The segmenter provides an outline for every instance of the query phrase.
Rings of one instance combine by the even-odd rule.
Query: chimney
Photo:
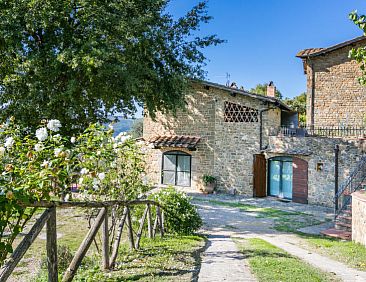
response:
[[[275,98],[276,96],[276,88],[273,82],[274,81],[270,81],[270,82],[267,87],[267,95],[268,97],[272,97]]]

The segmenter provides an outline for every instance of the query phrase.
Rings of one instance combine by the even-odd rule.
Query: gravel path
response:
[[[337,277],[346,282],[361,281],[366,281],[366,272],[355,270],[342,263],[333,260],[298,246],[304,246],[304,240],[295,235],[287,233],[281,233],[273,229],[274,223],[273,219],[267,218],[258,218],[252,213],[240,212],[238,208],[233,208],[215,205],[203,199],[218,200],[239,201],[235,198],[227,199],[225,195],[223,199],[218,196],[210,196],[198,197],[199,201],[194,201],[205,223],[204,231],[211,235],[208,238],[210,246],[206,251],[203,257],[201,270],[198,281],[255,281],[247,265],[247,263],[239,253],[230,237],[249,238],[261,238],[316,267],[326,272],[334,273]],[[326,217],[331,214],[329,209],[325,208],[306,205],[298,205],[298,210],[296,204],[281,203],[268,199],[265,201],[260,201],[248,199],[238,199],[242,202],[255,204],[264,208],[268,202],[270,207],[286,210],[286,207],[292,211],[298,211],[312,214],[319,217]]]

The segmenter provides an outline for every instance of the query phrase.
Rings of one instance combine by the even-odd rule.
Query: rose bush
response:
[[[48,201],[53,197],[64,197],[69,194],[71,185],[78,183],[78,187],[84,199],[125,200],[135,199],[138,195],[146,191],[147,187],[143,182],[144,165],[143,158],[139,145],[125,135],[120,135],[113,139],[113,130],[97,124],[93,124],[78,136],[67,137],[57,134],[62,126],[58,120],[51,120],[42,122],[39,128],[32,134],[24,135],[24,130],[15,124],[14,119],[10,119],[7,123],[0,125],[0,265],[2,265],[7,256],[12,250],[12,243],[35,212],[35,208],[26,208],[27,205],[36,201]]]

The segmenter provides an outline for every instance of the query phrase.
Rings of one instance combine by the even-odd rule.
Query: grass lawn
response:
[[[361,270],[366,271],[366,249],[363,245],[350,241],[345,241],[317,236],[300,235],[306,242],[308,247],[314,251],[321,254],[328,256],[338,261],[345,263],[354,268]]]
[[[242,212],[252,213],[258,218],[270,218],[274,220],[274,229],[279,231],[286,232],[297,232],[297,229],[304,227],[320,224],[330,220],[324,218],[324,221],[320,221],[312,215],[300,212],[290,212],[272,208],[257,207],[253,205],[246,204],[235,202],[227,202],[215,200],[204,200],[196,199],[194,200],[209,202],[210,204],[228,207],[234,208],[238,208]]]
[[[292,256],[281,249],[276,247],[261,239],[252,238],[247,240],[237,239],[235,241],[239,249],[248,260],[251,270],[260,282],[269,282],[278,281],[285,282],[304,281],[308,282],[323,281],[338,281],[335,277],[330,274],[325,273],[304,262],[299,259]]]
[[[204,237],[198,236],[166,236],[162,238],[157,237],[155,240],[141,239],[141,249],[137,251],[129,252],[126,236],[127,232],[123,231],[125,236],[120,247],[120,253],[117,259],[116,270],[104,273],[100,271],[101,258],[96,249],[93,243],[83,261],[82,267],[78,271],[74,281],[177,281],[191,281],[198,272],[198,268],[200,264],[200,253],[203,249],[205,245],[205,241]],[[58,258],[65,269],[69,265],[66,261],[70,260],[84,238],[88,230],[88,223],[84,213],[83,209],[57,209],[57,231],[59,235],[58,244],[60,250],[64,246],[68,246],[68,254]],[[39,282],[47,281],[47,275],[44,262],[46,255],[46,249],[45,230],[43,230],[16,268],[11,277],[10,282],[21,281],[35,281]],[[20,237],[14,245],[17,245],[23,237]],[[97,238],[99,242],[100,234],[97,234]]]
[[[127,244],[122,245],[116,265],[116,267],[113,271],[103,272],[100,269],[101,257],[98,255],[89,256],[85,258],[82,266],[78,271],[73,281],[81,281],[85,282],[100,281],[192,281],[198,274],[200,262],[200,254],[204,247],[205,241],[203,237],[199,236],[167,236],[163,238],[157,238],[153,240],[145,239],[141,239],[141,250],[129,252]],[[38,282],[46,282],[48,277],[44,269],[36,280]]]

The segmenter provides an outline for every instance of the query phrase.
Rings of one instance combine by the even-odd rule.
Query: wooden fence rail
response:
[[[99,212],[93,224],[75,254],[69,266],[63,275],[62,282],[68,282],[72,281],[86,254],[101,227],[102,239],[102,270],[108,270],[115,266],[122,234],[123,226],[127,226],[127,232],[130,249],[139,249],[144,225],[147,218],[147,233],[149,238],[154,238],[158,228],[160,231],[160,235],[164,237],[164,214],[163,209],[157,202],[148,200],[137,200],[133,201],[76,202],[39,202],[25,206],[47,208],[37,220],[28,233],[17,247],[13,253],[0,270],[0,282],[5,282],[9,277],[17,265],[36,238],[46,224],[46,242],[47,256],[48,282],[58,282],[57,241],[57,227],[56,208],[84,207],[89,208],[100,208]],[[124,207],[121,219],[119,221],[117,233],[114,239],[110,253],[110,242],[108,224],[108,214],[109,208],[116,207]],[[130,206],[146,205],[135,240],[131,216],[131,211]],[[151,210],[152,205],[156,207],[156,216],[154,222],[152,226]]]

